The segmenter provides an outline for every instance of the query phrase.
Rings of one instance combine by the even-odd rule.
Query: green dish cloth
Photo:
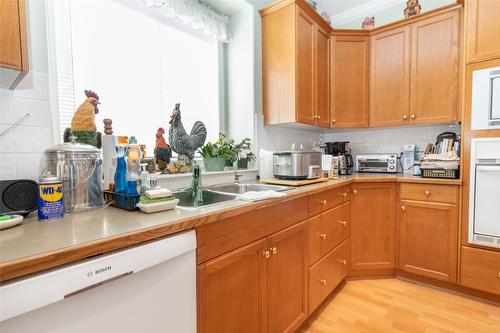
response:
[[[175,198],[174,196],[162,197],[164,198],[150,199],[148,198],[143,195],[141,195],[140,200],[141,203],[146,204],[150,204],[162,202],[174,200]]]

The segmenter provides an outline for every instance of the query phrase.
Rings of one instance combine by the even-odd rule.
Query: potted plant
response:
[[[251,142],[250,138],[244,138],[240,143],[235,145],[235,150],[237,155],[238,161],[237,165],[239,170],[240,169],[247,169],[248,167],[248,162],[250,161],[254,161],[256,158],[255,154],[250,150]]]
[[[225,160],[226,160],[224,156],[220,146],[217,141],[214,145],[209,141],[197,151],[202,155],[206,171],[224,171]]]
[[[235,147],[235,143],[234,139],[231,138],[222,133],[219,134],[219,139],[217,142],[220,148],[221,153],[223,156],[225,160],[225,166],[230,167],[232,167],[237,160],[237,151]]]

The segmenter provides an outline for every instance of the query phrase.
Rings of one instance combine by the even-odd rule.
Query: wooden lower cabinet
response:
[[[321,303],[341,282],[347,275],[349,268],[350,244],[348,238],[340,245],[330,252],[314,265],[309,268],[309,313],[312,313]]]
[[[306,242],[305,223],[303,222],[282,231],[199,265],[197,270],[198,290],[198,332],[208,333],[233,332],[249,333],[264,332],[294,332],[307,317],[306,282]]]
[[[458,224],[458,207],[452,204],[409,200],[401,200],[399,253],[399,268],[404,271],[448,282],[457,282],[457,274]]]
[[[463,246],[462,249],[461,278],[461,285],[495,294],[500,295],[500,252],[486,250]]]
[[[370,183],[366,184],[354,184],[351,199],[351,270],[360,272],[369,274],[369,271],[391,270],[395,268],[395,217],[396,195],[396,188],[395,184],[387,183]]]

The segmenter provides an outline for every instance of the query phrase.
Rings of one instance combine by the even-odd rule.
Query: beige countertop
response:
[[[52,221],[40,222],[36,218],[28,218],[19,226],[0,231],[0,282],[79,260],[96,254],[108,252],[185,230],[250,211],[265,206],[273,205],[277,202],[356,182],[402,182],[459,185],[459,180],[426,179],[398,174],[356,174],[352,176],[342,176],[338,179],[291,189],[287,191],[287,197],[280,199],[273,199],[251,203],[239,201],[230,201],[194,210],[178,209],[152,214],[146,214],[138,211],[130,212],[111,207],[104,208],[82,213],[68,214],[62,219]]]

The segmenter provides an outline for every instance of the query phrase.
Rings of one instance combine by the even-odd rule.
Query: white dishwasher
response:
[[[105,254],[30,277],[0,285],[0,333],[35,333],[141,332],[150,333],[161,332],[196,333],[196,282],[195,257],[196,241],[195,232],[191,230],[111,254]]]

